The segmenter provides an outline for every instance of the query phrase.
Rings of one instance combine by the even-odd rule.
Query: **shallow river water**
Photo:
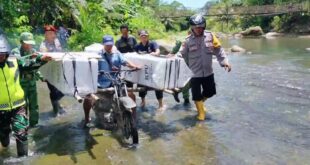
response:
[[[229,59],[233,67],[232,73],[227,73],[214,62],[217,95],[207,100],[205,104],[212,119],[198,124],[195,119],[196,112],[193,102],[191,106],[184,107],[182,103],[176,103],[172,96],[165,94],[164,98],[167,108],[166,112],[162,114],[155,113],[157,102],[152,91],[147,97],[147,110],[143,111],[138,107],[140,145],[136,148],[124,147],[107,131],[94,128],[88,129],[82,129],[83,114],[82,105],[70,98],[63,98],[62,102],[68,113],[57,118],[53,118],[46,84],[42,83],[38,84],[40,105],[40,126],[29,131],[30,156],[26,158],[16,158],[15,140],[11,137],[11,146],[7,149],[0,148],[0,163],[7,164],[37,164],[41,165],[100,164],[167,165],[183,164],[187,165],[214,164],[232,165],[255,164],[280,164],[303,165],[310,164],[310,53],[304,49],[310,46],[310,39],[292,38],[268,39],[230,39],[223,42],[225,48],[235,44],[239,45],[252,52],[243,54],[229,54]],[[136,102],[139,106],[140,99]]]

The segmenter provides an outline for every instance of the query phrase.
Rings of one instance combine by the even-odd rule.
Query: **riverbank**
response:
[[[271,39],[282,39],[280,40],[287,39],[293,39],[291,38],[300,39],[304,39],[310,43],[310,38],[310,34],[304,34],[286,33],[288,34],[270,32],[262,35],[260,36],[250,36],[244,37],[232,33],[214,32],[215,35],[222,41],[227,42],[225,41],[230,40],[232,41],[228,43],[230,44],[225,44],[224,47],[225,51],[229,53],[236,53],[240,52],[241,53],[252,54],[252,50],[246,49],[241,45],[239,45],[234,41],[236,40],[261,39],[273,40]],[[169,33],[166,38],[156,40],[156,42],[160,45],[161,53],[163,54],[167,54],[171,51],[177,40],[180,41],[184,41],[188,35],[186,31],[182,31],[184,32],[174,33]],[[310,48],[310,44],[309,45],[303,48],[303,50],[307,50]],[[271,33],[273,33],[273,35],[267,35]]]

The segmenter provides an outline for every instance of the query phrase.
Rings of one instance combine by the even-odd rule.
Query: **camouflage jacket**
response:
[[[32,50],[28,52],[24,51],[21,47],[19,47],[12,50],[11,54],[17,58],[18,63],[21,76],[21,79],[25,79],[27,77],[28,80],[37,80],[41,79],[42,80],[43,78],[38,70],[42,65],[46,63],[47,62],[41,61],[42,54],[37,54],[37,56],[36,57],[32,57],[32,54],[38,52],[34,49],[32,49]]]

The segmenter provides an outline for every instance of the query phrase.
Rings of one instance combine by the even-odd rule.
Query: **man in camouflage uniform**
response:
[[[42,80],[42,77],[38,71],[39,67],[46,63],[47,61],[51,60],[51,58],[47,56],[39,54],[36,51],[32,46],[36,44],[31,33],[27,32],[23,32],[20,37],[21,46],[12,50],[12,54],[16,56],[17,58],[20,72],[21,80],[20,78],[20,83],[25,93],[26,106],[27,110],[29,113],[30,127],[34,127],[37,123],[38,125],[39,115],[39,111],[36,85],[36,81],[40,79]]]
[[[56,36],[56,31],[57,31],[55,27],[51,25],[47,25],[44,27],[45,33],[45,40],[41,43],[40,48],[40,52],[60,52],[62,51],[62,47],[59,41]],[[64,95],[61,91],[60,91],[54,86],[48,82],[47,81],[47,85],[50,91],[50,98],[55,116],[59,115],[57,114],[59,113],[63,113],[65,112],[59,102],[60,100]]]
[[[184,101],[183,105],[186,106],[190,104],[190,103],[189,99],[190,95],[189,91],[191,87],[190,84],[190,82],[188,82],[182,89],[181,91],[183,96]],[[172,56],[176,54],[180,55],[181,56],[182,56],[179,52],[182,46],[182,42],[178,40],[177,39],[176,43],[171,52],[168,56]],[[175,100],[178,102],[180,102],[180,101],[178,96],[179,92],[175,92],[173,95]]]
[[[10,134],[13,129],[13,135],[16,139],[17,153],[18,156],[28,156],[28,143],[27,139],[28,125],[28,118],[24,107],[25,103],[24,97],[24,93],[19,81],[19,71],[17,62],[16,58],[9,57],[10,49],[8,44],[4,36],[0,34],[0,139],[2,147],[8,147],[10,143]]]

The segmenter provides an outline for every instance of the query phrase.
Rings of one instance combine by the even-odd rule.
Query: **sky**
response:
[[[177,1],[182,3],[182,5],[183,3],[185,7],[187,7],[191,8],[196,9],[200,8],[204,6],[206,2],[211,1],[209,0],[175,0]],[[170,3],[174,1],[174,0],[164,0],[162,1]]]

